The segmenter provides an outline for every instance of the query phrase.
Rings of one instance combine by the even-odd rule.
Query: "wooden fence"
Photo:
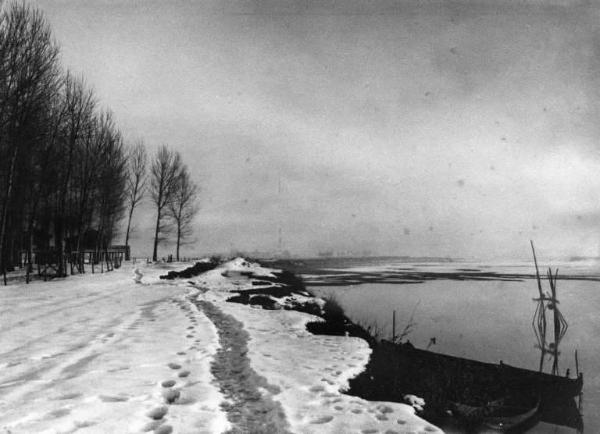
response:
[[[27,284],[31,280],[32,276],[36,274],[45,281],[57,277],[64,277],[68,275],[81,274],[91,271],[92,273],[110,271],[121,266],[127,252],[123,249],[118,248],[98,251],[94,250],[81,250],[63,254],[54,250],[40,250],[32,252],[31,256],[26,252],[21,252],[20,257],[20,266],[26,270],[25,276]]]

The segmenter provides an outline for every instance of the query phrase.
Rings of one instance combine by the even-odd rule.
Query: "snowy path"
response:
[[[0,432],[9,433],[128,432],[155,431],[163,434],[171,432],[219,432],[228,426],[225,416],[218,407],[222,396],[211,383],[210,362],[218,347],[218,338],[214,326],[187,298],[190,288],[162,283],[155,277],[165,270],[145,271],[147,285],[133,284],[131,269],[127,268],[110,273],[70,277],[64,280],[0,288]]]
[[[233,425],[229,433],[256,433],[267,434],[288,433],[289,427],[283,409],[280,404],[270,398],[270,393],[279,393],[279,388],[270,385],[251,368],[247,353],[248,349],[247,344],[249,335],[243,328],[243,324],[230,315],[226,315],[212,303],[205,301],[196,301],[197,305],[217,327],[221,346],[217,353],[211,370],[228,400],[224,405],[230,421]]]

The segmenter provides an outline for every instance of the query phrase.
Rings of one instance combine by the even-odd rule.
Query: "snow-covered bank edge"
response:
[[[260,305],[253,306],[226,302],[234,293],[243,294],[245,290],[253,294],[263,284],[270,287],[265,280],[276,276],[277,272],[238,258],[198,276],[194,285],[208,290],[197,295],[197,300],[211,303],[243,324],[249,335],[248,356],[253,370],[267,381],[270,387],[260,389],[263,395],[281,404],[292,432],[304,433],[343,432],[369,433],[380,432],[398,433],[419,432],[440,432],[440,430],[417,416],[412,407],[404,404],[385,402],[371,402],[341,393],[348,387],[348,380],[363,371],[369,360],[370,349],[366,341],[354,337],[314,335],[306,331],[306,323],[320,319],[307,313],[280,308],[306,296],[299,294],[290,295],[284,300],[278,299],[274,309],[262,309]]]

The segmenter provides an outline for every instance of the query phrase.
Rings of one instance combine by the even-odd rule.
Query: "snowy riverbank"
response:
[[[295,311],[263,309],[225,301],[233,291],[256,288],[247,272],[269,275],[270,271],[237,259],[192,279],[194,286],[185,279],[162,281],[157,277],[169,270],[157,265],[143,268],[143,285],[134,284],[131,264],[111,273],[77,276],[51,282],[9,286],[0,290],[0,339],[2,346],[0,353],[0,429],[7,433],[126,432],[154,431],[163,433],[234,432],[362,433],[389,432],[434,432],[439,430],[415,415],[411,407],[403,404],[369,402],[340,392],[366,365],[370,351],[366,342],[358,338],[311,335],[304,326],[316,317]]]

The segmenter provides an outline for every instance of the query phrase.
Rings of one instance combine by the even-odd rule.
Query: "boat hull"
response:
[[[536,412],[542,420],[550,423],[577,428],[581,426],[581,417],[573,399],[581,393],[583,382],[582,376],[576,379],[556,376],[515,367],[500,363],[494,364],[456,357],[414,348],[409,344],[400,345],[384,342],[372,345],[372,353],[370,361],[363,373],[351,380],[349,393],[368,399],[402,401],[405,394],[410,393],[423,397],[427,404],[424,416],[432,421],[445,416],[452,403],[459,403],[476,407],[506,397],[521,397],[530,403],[532,398],[540,400]],[[533,407],[528,406],[525,413]]]

